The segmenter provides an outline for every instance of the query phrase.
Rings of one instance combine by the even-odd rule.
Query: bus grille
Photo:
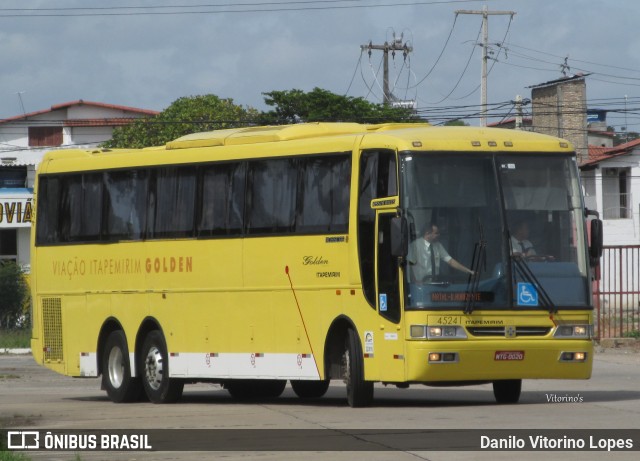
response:
[[[61,298],[42,298],[43,326],[43,336],[44,358],[45,362],[63,362],[63,346],[61,304]]]
[[[505,327],[498,327],[493,326],[489,327],[467,327],[468,332],[473,336],[482,337],[489,337],[493,336],[500,337],[505,337],[506,334]],[[551,327],[540,327],[520,326],[516,328],[516,337],[525,336],[546,336],[551,331]]]

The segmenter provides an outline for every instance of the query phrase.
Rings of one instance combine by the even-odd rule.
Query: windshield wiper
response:
[[[514,277],[514,281],[517,282],[517,275],[527,282],[533,284],[538,291],[539,297],[543,307],[547,309],[551,313],[557,313],[558,309],[553,303],[550,297],[542,285],[538,280],[522,255],[512,255],[511,259],[514,263],[515,270]]]
[[[471,267],[472,273],[469,277],[466,293],[466,302],[464,312],[465,314],[469,314],[473,312],[475,305],[475,300],[480,280],[481,266],[486,269],[486,241],[484,237],[484,229],[481,221],[479,219],[479,229],[480,237],[479,241],[475,243]]]

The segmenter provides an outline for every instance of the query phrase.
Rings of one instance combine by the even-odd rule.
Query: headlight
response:
[[[462,326],[452,325],[441,326],[437,325],[432,326],[426,325],[410,325],[410,337],[413,339],[428,339],[432,340],[437,339],[447,340],[448,339],[466,339],[467,337],[466,333]]]
[[[593,335],[593,325],[583,324],[560,324],[557,328],[554,334],[554,338],[581,339],[591,339]]]

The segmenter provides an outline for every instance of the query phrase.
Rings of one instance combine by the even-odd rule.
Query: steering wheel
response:
[[[528,255],[530,256],[525,256],[525,260],[528,262],[550,262],[555,261],[555,257],[551,255]]]

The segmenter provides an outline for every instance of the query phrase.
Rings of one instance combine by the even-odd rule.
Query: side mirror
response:
[[[395,217],[391,219],[390,233],[391,243],[391,252],[393,257],[405,258],[408,253],[408,229],[407,220],[403,217]]]
[[[599,219],[590,220],[590,238],[589,253],[591,265],[593,267],[597,266],[603,251],[603,222]]]

